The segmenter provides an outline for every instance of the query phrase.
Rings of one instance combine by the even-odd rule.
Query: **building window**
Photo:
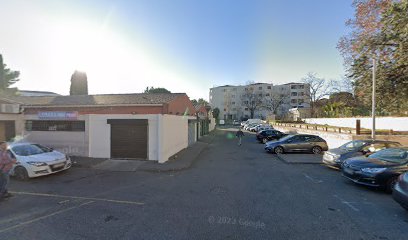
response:
[[[291,103],[297,103],[297,99],[293,99],[292,98]]]
[[[234,111],[235,111],[238,109],[236,108],[231,109]]]
[[[299,89],[304,89],[304,85],[299,85]]]
[[[262,97],[262,94],[259,94],[259,97]]]
[[[267,86],[267,89],[271,89],[271,86]]]
[[[268,93],[266,93],[266,96],[270,96],[270,94]]]
[[[232,105],[235,105],[235,102],[232,102]]]
[[[237,88],[233,88],[233,91],[237,91]]]
[[[226,112],[226,108],[224,108],[224,112]]]
[[[235,95],[231,95],[232,98],[235,98]]]
[[[248,108],[245,108],[245,111],[248,111]]]
[[[259,87],[259,90],[262,90],[262,87]]]
[[[299,92],[299,96],[304,96],[305,95],[304,92]]]
[[[297,86],[295,85],[291,85],[291,89],[297,89]]]
[[[85,130],[85,121],[55,121],[35,120],[27,120],[25,123],[25,127],[27,131],[61,131],[80,132],[84,132]]]
[[[304,103],[304,100],[302,99],[298,99],[298,103],[299,105]]]
[[[248,101],[244,101],[244,104],[248,104],[249,102]]]
[[[297,96],[297,92],[293,92],[292,91],[291,96]]]
[[[245,88],[245,91],[248,91],[248,88]]]

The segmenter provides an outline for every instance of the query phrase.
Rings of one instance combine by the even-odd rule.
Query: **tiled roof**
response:
[[[61,96],[21,96],[9,97],[8,99],[18,102],[26,106],[73,106],[71,105],[80,106],[87,106],[110,105],[117,105],[140,104],[161,104],[168,103],[180,96],[187,95],[184,93],[137,93],[135,94],[112,94],[90,95]]]

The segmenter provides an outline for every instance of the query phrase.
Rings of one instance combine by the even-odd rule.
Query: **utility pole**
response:
[[[375,120],[376,102],[376,58],[377,57],[373,56],[373,60],[372,77],[372,130],[371,137],[374,141],[376,136],[375,133],[375,128],[376,130],[375,124]]]

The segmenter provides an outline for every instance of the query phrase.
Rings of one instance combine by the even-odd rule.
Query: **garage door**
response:
[[[109,119],[107,123],[111,125],[111,158],[128,159],[147,159],[148,145],[148,120],[121,119]]]

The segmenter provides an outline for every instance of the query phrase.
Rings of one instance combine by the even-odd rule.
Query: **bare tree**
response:
[[[330,80],[328,84],[330,89],[330,94],[341,92],[346,92],[353,93],[353,83],[351,79],[345,76],[344,76],[339,80]]]
[[[289,101],[290,97],[289,98],[289,94],[282,94],[278,92],[273,92],[268,96],[266,96],[264,101],[263,108],[269,111],[275,115],[277,115],[278,109]]]
[[[246,108],[250,111],[250,114],[251,118],[254,118],[255,111],[261,108],[262,106],[262,93],[257,93],[254,88],[254,87],[250,85],[245,88],[244,92],[241,96],[242,106]]]
[[[317,77],[317,73],[310,72],[305,76],[307,77],[302,78],[303,83],[308,84],[310,88],[310,92],[306,92],[308,98],[309,97],[310,98],[310,102],[311,112],[312,117],[315,117],[316,108],[316,102],[329,95],[329,83],[328,85],[326,79]]]

